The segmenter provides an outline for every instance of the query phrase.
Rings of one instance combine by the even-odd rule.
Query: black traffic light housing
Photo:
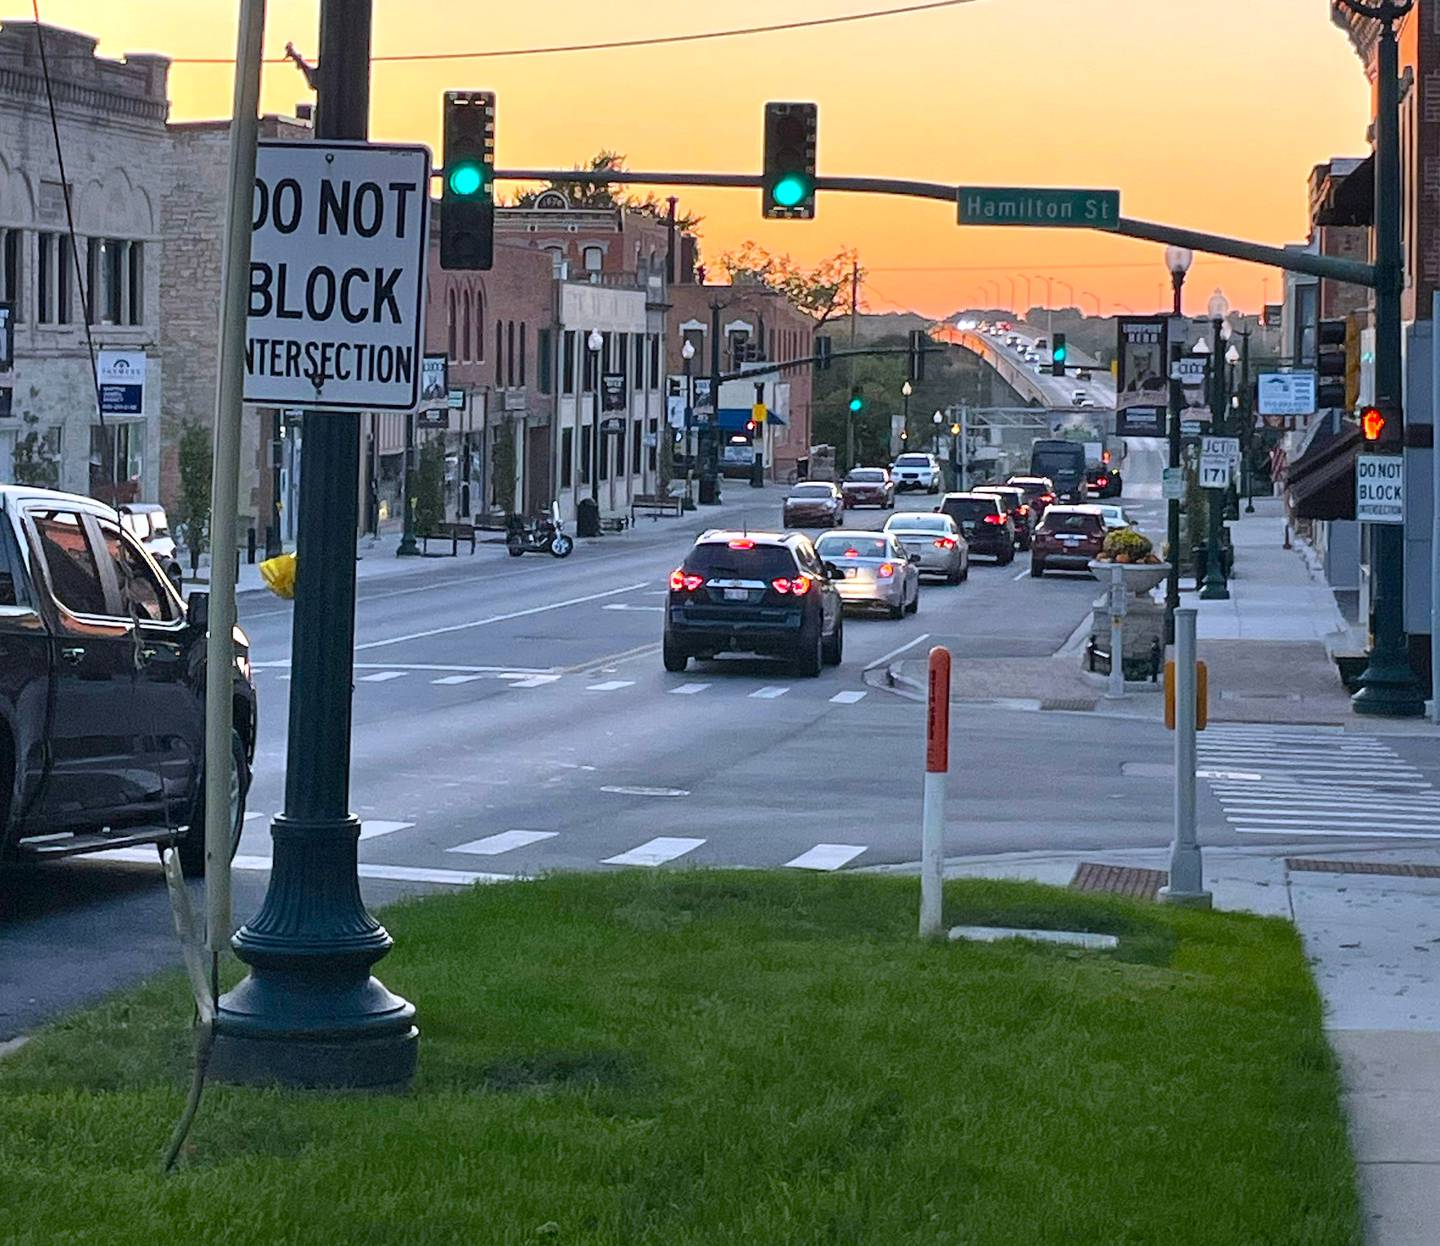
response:
[[[1051,372],[1053,376],[1064,377],[1066,373],[1066,364],[1068,353],[1065,333],[1054,333],[1052,340]]]
[[[832,356],[833,344],[830,335],[816,335],[813,340],[813,351],[815,368],[822,371],[829,370],[832,365]]]
[[[908,338],[908,375],[910,380],[917,383],[924,380],[926,350],[929,343],[928,334],[922,330],[910,330]]]
[[[814,103],[770,102],[765,105],[762,215],[768,219],[813,219],[815,211],[816,145],[818,109]]]
[[[490,270],[493,264],[495,95],[487,91],[448,91],[444,97],[440,259],[441,268],[448,270]]]
[[[849,410],[853,413],[858,414],[863,408],[864,403],[863,398],[863,386],[857,384],[851,386],[849,405]]]
[[[1344,318],[1318,321],[1316,332],[1316,363],[1317,379],[1316,404],[1318,409],[1344,408],[1346,403],[1347,347],[1347,322]]]

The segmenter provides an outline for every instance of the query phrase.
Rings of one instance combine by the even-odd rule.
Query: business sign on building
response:
[[[97,371],[100,411],[106,415],[138,415],[143,413],[146,369],[146,354],[140,351],[103,350],[98,352]]]
[[[259,143],[253,204],[249,302],[245,349],[244,400],[256,404],[342,411],[413,411],[421,400],[425,285],[428,241],[430,158],[424,146],[354,142],[273,141]]]
[[[627,408],[627,393],[626,376],[624,372],[606,372],[601,376],[601,410],[607,412],[624,412]]]
[[[1361,522],[1372,523],[1401,524],[1404,520],[1404,459],[1398,455],[1361,455],[1356,457],[1356,519]]]
[[[450,425],[450,413],[447,407],[425,409],[418,412],[416,418],[416,426],[420,429],[448,429]]]
[[[1118,319],[1116,369],[1116,400],[1117,422],[1123,412],[1127,418],[1161,427],[1168,404],[1168,382],[1166,373],[1168,316],[1125,316]]]
[[[1258,413],[1261,417],[1278,416],[1311,415],[1316,412],[1316,373],[1312,370],[1299,370],[1288,372],[1261,372],[1257,383],[1258,397]]]
[[[1132,408],[1116,412],[1116,435],[1122,437],[1155,437],[1164,436],[1166,432],[1165,412],[1158,408]]]
[[[13,303],[6,301],[0,301],[0,372],[7,372],[12,369],[14,356],[14,310]]]
[[[447,407],[451,410],[464,411],[466,403],[466,390],[459,388],[449,388],[447,394]]]

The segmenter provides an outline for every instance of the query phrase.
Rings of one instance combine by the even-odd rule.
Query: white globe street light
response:
[[[1193,260],[1193,251],[1188,248],[1174,245],[1166,246],[1164,255],[1166,266],[1169,272],[1183,277],[1190,267]]]
[[[587,339],[587,348],[593,352],[599,352],[603,346],[603,338],[598,330],[593,329]]]
[[[683,359],[687,361],[693,360],[696,352],[692,341],[686,340],[682,348],[681,354]]]
[[[1207,310],[1211,320],[1224,320],[1230,310],[1230,303],[1221,290],[1217,287],[1209,299]]]

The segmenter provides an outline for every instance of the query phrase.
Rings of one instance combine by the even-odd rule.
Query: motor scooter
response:
[[[506,541],[508,553],[513,557],[518,557],[527,552],[547,552],[558,559],[568,557],[574,548],[573,538],[565,532],[557,503],[552,502],[548,515],[528,517],[517,514],[508,515],[506,523]]]

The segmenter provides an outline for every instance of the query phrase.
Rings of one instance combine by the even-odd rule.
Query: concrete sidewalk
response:
[[[1273,849],[1206,849],[1205,884],[1213,892],[1215,907],[1289,919],[1299,928],[1325,1008],[1327,1034],[1341,1064],[1352,1142],[1360,1174],[1370,1246],[1433,1246],[1440,1238],[1440,1008],[1440,846],[1389,850],[1322,847],[1276,855]],[[1168,868],[1168,849],[1094,853],[1019,854],[947,860],[946,877],[1008,877],[1068,886],[1082,860],[1161,871]],[[886,868],[891,872],[918,873],[918,864]],[[1431,876],[1407,876],[1399,871],[1416,870]]]

